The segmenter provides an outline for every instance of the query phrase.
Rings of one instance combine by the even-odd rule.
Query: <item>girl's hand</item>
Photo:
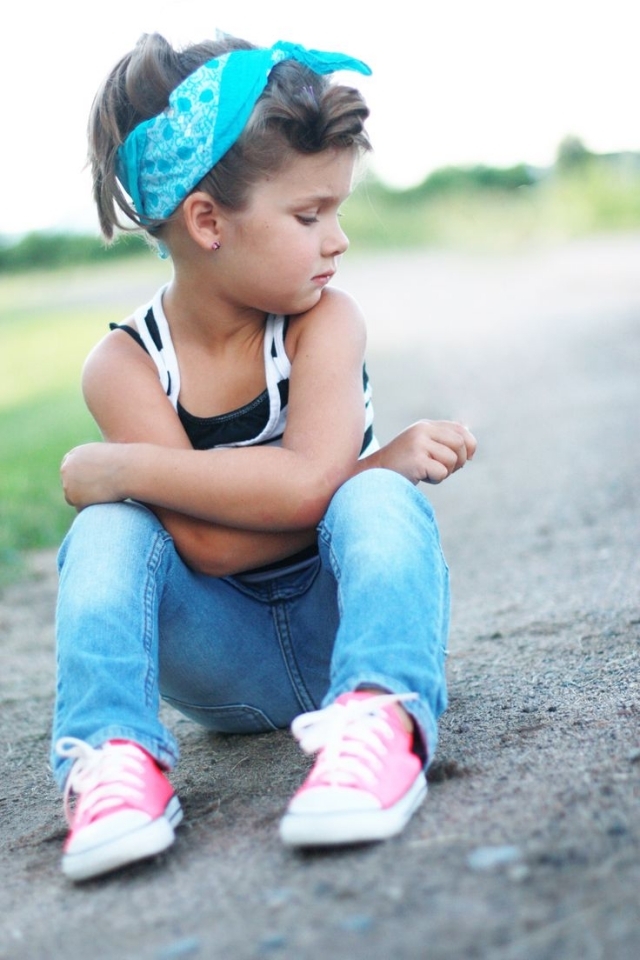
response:
[[[100,442],[94,442],[73,448],[63,459],[61,466],[61,479],[65,498],[68,503],[80,510],[87,506],[97,503],[113,502],[126,499],[127,495],[123,487],[123,455],[126,445]]]
[[[411,425],[373,456],[378,466],[393,470],[399,473],[415,484],[421,481],[437,484],[462,467],[475,453],[477,444],[476,439],[465,426],[457,422],[421,420]]]

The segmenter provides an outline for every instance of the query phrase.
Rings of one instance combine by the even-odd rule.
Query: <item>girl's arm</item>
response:
[[[194,518],[172,511],[151,507],[165,528],[171,535],[177,550],[184,562],[194,570],[209,576],[223,577],[232,575],[284,559],[315,543],[316,539],[315,528],[305,531],[295,531],[287,533],[268,533],[234,529]]]
[[[293,360],[288,425],[282,448],[193,451],[175,411],[162,391],[153,362],[125,333],[111,333],[91,355],[85,367],[83,385],[88,405],[109,444],[89,444],[71,451],[63,463],[62,473],[67,501],[80,508],[91,503],[132,497],[152,504],[186,561],[197,569],[220,576],[288,556],[313,541],[315,527],[335,489],[351,475],[376,465],[396,470],[415,482],[422,479],[437,482],[461,466],[475,448],[475,441],[461,425],[424,421],[410,427],[382,450],[363,461],[356,461],[363,430],[361,370],[364,350],[364,328],[358,312],[350,300],[334,291],[326,291],[320,307],[293,321],[286,347]]]
[[[91,445],[70,453],[62,466],[67,500],[79,507],[96,502],[131,498],[233,528],[275,532],[308,530],[319,522],[333,493],[353,472],[362,440],[364,416],[361,375],[365,342],[364,326],[358,308],[344,295],[334,291],[304,316],[292,319],[292,337],[293,351],[287,427],[280,447],[262,446],[204,451],[192,451],[177,417],[162,392],[150,360],[145,363],[146,378],[141,376],[141,359],[136,358],[135,383],[130,369],[118,368],[112,357],[99,357],[89,364],[85,380],[86,401],[107,439],[118,441],[117,446]]]
[[[189,556],[183,558],[201,572],[219,576],[226,575],[286,557],[315,541],[315,530],[277,534],[260,533],[217,526],[179,514],[156,509],[165,526],[180,543],[188,545]],[[454,422],[421,420],[407,428],[380,450],[357,462],[352,474],[376,467],[394,470],[415,484],[420,481],[439,483],[461,467],[474,456],[476,445],[475,437],[462,425]]]
[[[174,410],[160,386],[155,366],[147,355],[128,335],[115,331],[105,337],[88,358],[83,373],[83,389],[86,401],[107,442],[103,444],[89,444],[79,448],[63,461],[63,478],[79,473],[74,483],[80,486],[88,465],[83,455],[96,449],[100,451],[114,450],[123,443],[147,441],[159,444],[168,443],[185,450],[193,449]],[[258,533],[205,522],[174,511],[154,507],[149,504],[173,538],[176,548],[185,562],[199,572],[214,576],[225,576],[282,559],[313,543],[315,539],[315,529],[285,533]],[[69,460],[75,465],[69,473]]]
[[[86,402],[108,443],[84,445],[67,454],[61,472],[68,502],[80,508],[91,503],[133,497],[153,505],[186,561],[196,568],[219,576],[287,557],[315,540],[315,526],[334,490],[353,470],[364,427],[361,376],[365,332],[358,311],[347,298],[332,293],[331,309],[317,310],[292,322],[294,362],[290,388],[289,424],[284,448],[235,449],[206,452],[194,452],[178,418],[162,389],[153,362],[129,337],[118,331],[108,335],[89,357],[82,377]],[[303,321],[314,319],[314,329]]]

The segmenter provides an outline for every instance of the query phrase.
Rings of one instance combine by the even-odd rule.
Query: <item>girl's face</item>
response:
[[[257,183],[252,189],[247,208],[225,219],[221,248],[216,255],[219,259],[219,275],[226,295],[240,306],[278,314],[299,314],[314,306],[336,270],[340,256],[348,248],[348,241],[339,223],[340,207],[350,194],[356,156],[353,150],[329,150],[313,155],[296,155],[279,173]]]

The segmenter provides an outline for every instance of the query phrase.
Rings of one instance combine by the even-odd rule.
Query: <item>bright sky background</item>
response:
[[[639,0],[389,0],[385,3],[355,0],[232,0],[228,4],[199,0],[115,0],[101,3],[52,0],[48,4],[15,3],[4,20],[1,38],[2,140],[0,190],[0,235],[50,228],[97,229],[84,162],[86,121],[95,90],[114,63],[133,46],[141,33],[158,30],[178,45],[212,36],[216,27],[266,46],[281,38],[323,49],[341,51],[367,61],[375,72],[371,78],[344,75],[364,92],[373,113],[368,127],[374,143],[373,169],[381,179],[398,187],[420,182],[432,170],[443,165],[481,163],[508,165],[522,161],[542,165],[552,163],[559,142],[567,133],[579,136],[594,152],[640,149],[640,74],[638,70]]]

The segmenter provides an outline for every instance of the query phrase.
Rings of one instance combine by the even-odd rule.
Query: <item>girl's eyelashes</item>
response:
[[[320,217],[316,214],[296,214],[296,217],[299,222],[305,225],[310,225],[319,221]],[[343,216],[343,212],[337,210],[336,215],[339,219]]]

